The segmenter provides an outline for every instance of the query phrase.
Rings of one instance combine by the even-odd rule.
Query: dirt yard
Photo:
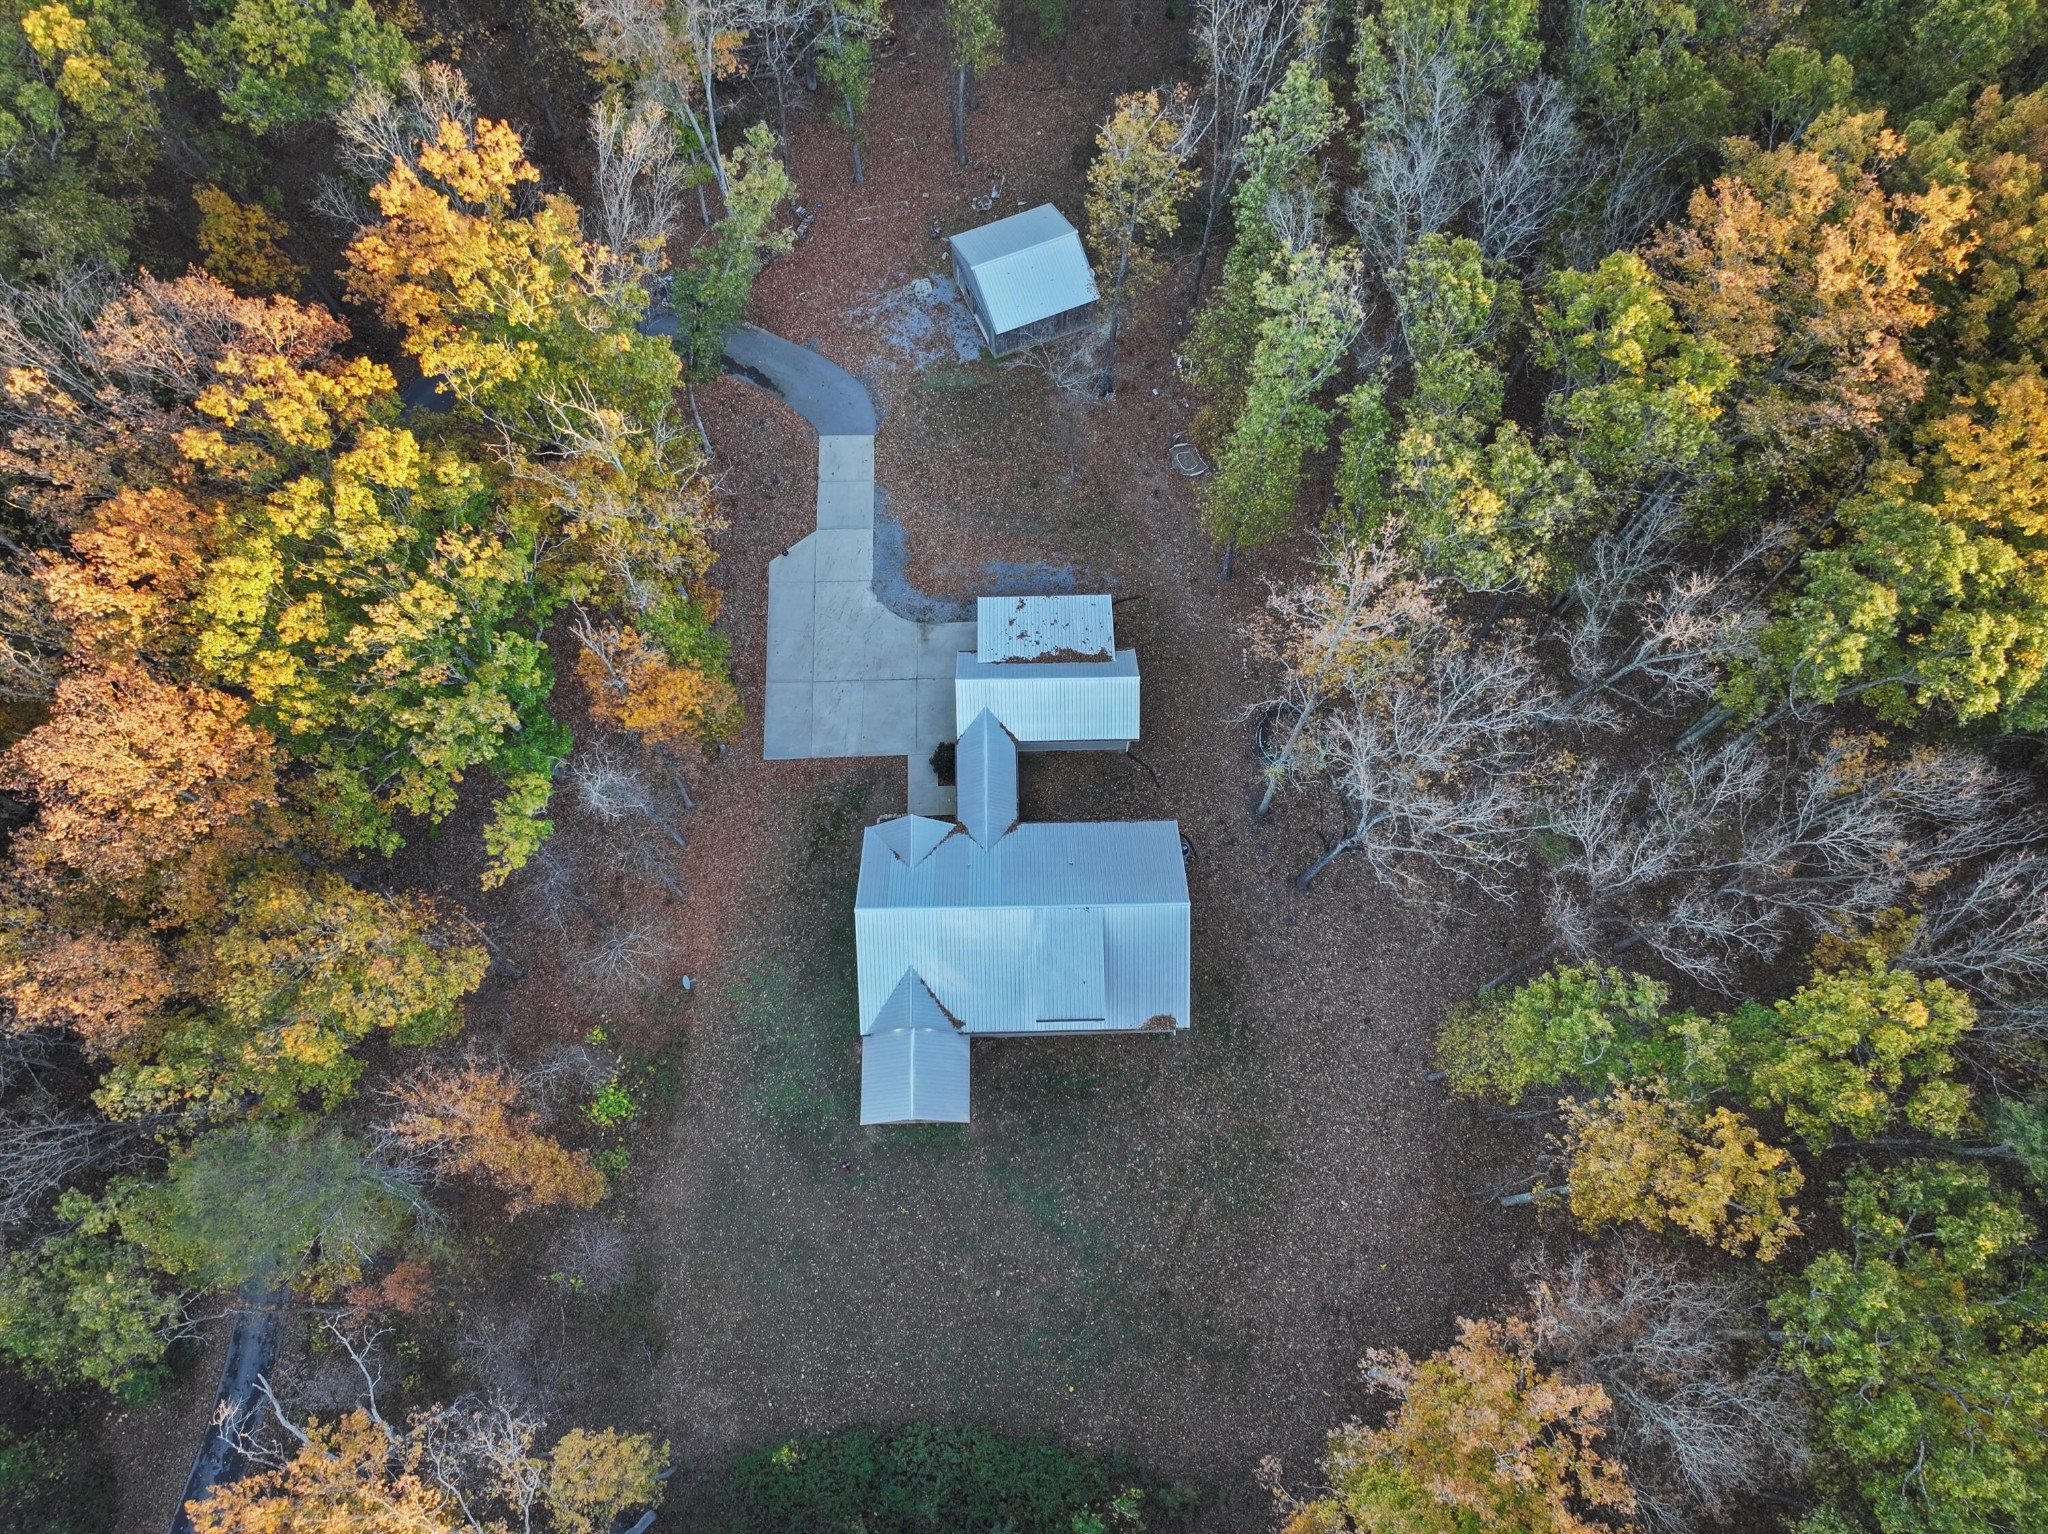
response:
[[[1269,580],[1293,576],[1307,541],[1244,558],[1226,585],[1197,526],[1194,490],[1166,461],[1191,412],[1170,362],[1189,266],[1183,257],[1128,336],[1113,402],[1064,402],[1040,373],[945,360],[914,368],[855,312],[944,264],[943,232],[992,216],[969,207],[1000,179],[1004,212],[1052,198],[1076,215],[1090,136],[1111,95],[1167,73],[1179,26],[1115,6],[1084,22],[1065,87],[1042,51],[995,71],[968,128],[975,165],[954,170],[937,38],[906,35],[882,73],[863,189],[852,186],[843,138],[814,119],[799,131],[795,159],[815,222],[759,285],[758,322],[821,349],[868,380],[884,410],[877,479],[908,540],[908,580],[942,598],[1063,578],[1117,595],[1118,644],[1136,646],[1144,676],[1144,737],[1135,755],[1028,758],[1026,818],[1177,818],[1194,845],[1195,1004],[1186,1036],[977,1044],[972,1126],[860,1130],[851,909],[861,827],[905,806],[902,761],[762,763],[757,719],[722,758],[691,770],[696,811],[665,805],[690,847],[666,866],[679,897],[628,864],[620,830],[587,822],[567,795],[553,857],[612,923],[646,921],[658,944],[646,985],[606,988],[577,967],[578,924],[557,921],[545,869],[493,898],[477,897],[474,824],[409,851],[393,874],[464,901],[507,961],[479,999],[476,1029],[528,1053],[599,1029],[631,1055],[643,1109],[617,1196],[592,1218],[506,1223],[448,1270],[437,1303],[394,1336],[405,1385],[422,1393],[496,1385],[532,1391],[554,1422],[652,1427],[674,1442],[680,1529],[730,1455],[794,1432],[944,1418],[1050,1435],[1127,1455],[1153,1477],[1199,1483],[1212,1530],[1264,1528],[1267,1502],[1250,1473],[1270,1453],[1305,1484],[1326,1428],[1368,1407],[1356,1363],[1366,1346],[1441,1347],[1455,1317],[1499,1306],[1536,1227],[1486,1196],[1536,1163],[1533,1130],[1486,1120],[1425,1079],[1434,1024],[1527,941],[1530,920],[1504,908],[1410,908],[1342,862],[1305,897],[1287,887],[1336,827],[1335,803],[1294,798],[1259,824],[1247,712],[1266,685],[1241,636]],[[814,455],[801,421],[730,379],[699,391],[730,517],[718,570],[743,693],[759,705],[767,561],[810,528]],[[123,1525],[158,1528],[182,1459],[153,1495]],[[315,1355],[297,1363],[305,1398],[317,1400],[332,1367]]]

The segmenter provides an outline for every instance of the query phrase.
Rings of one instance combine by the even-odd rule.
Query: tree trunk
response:
[[[1283,761],[1289,757],[1304,728],[1312,707],[1305,707],[1300,710],[1278,755],[1279,759]],[[1262,818],[1267,814],[1276,795],[1279,784],[1279,778],[1269,776],[1266,790],[1255,812],[1255,818]],[[1320,699],[1315,701],[1319,705]]]
[[[1227,541],[1219,574],[1219,580],[1228,581],[1231,577],[1234,562],[1235,540],[1233,536]]]
[[[775,91],[779,138],[785,167],[794,179],[796,172],[793,153],[793,144],[789,130],[786,99],[787,93],[786,83],[781,72],[777,71],[775,75]]]
[[[1190,318],[1200,301],[1203,282],[1216,216],[1220,202],[1220,190],[1216,183],[1220,167],[1220,152],[1218,162],[1211,168],[1211,186],[1189,299],[1188,314]]]
[[[1509,1195],[1503,1195],[1499,1200],[1500,1207],[1506,1208],[1532,1205],[1541,1200],[1565,1197],[1569,1192],[1569,1184],[1554,1188],[1545,1188]]]
[[[1677,750],[1687,750],[1702,742],[1715,731],[1734,717],[1734,710],[1717,704],[1710,709],[1678,738],[1673,747]]]
[[[701,50],[700,72],[705,98],[705,121],[712,154],[712,166],[723,206],[729,207],[729,191],[716,122],[717,112],[714,80],[709,50]]]
[[[847,101],[845,108],[852,159],[854,185],[864,185],[864,169],[857,125],[851,102]]]
[[[1521,973],[1556,953],[1559,945],[1554,940],[1534,952],[1514,962],[1501,972],[1484,983],[1480,989],[1487,991],[1497,990]]]
[[[1116,349],[1121,323],[1121,296],[1125,286],[1132,253],[1132,240],[1127,236],[1123,243],[1110,301],[1110,322],[1105,345],[1104,363],[1098,389],[1098,398],[1107,399],[1113,395],[1113,372]]]
[[[965,135],[966,92],[968,71],[965,65],[956,66],[956,77],[953,107],[953,118],[957,165],[964,168],[968,163]]]
[[[1292,888],[1298,894],[1306,892],[1313,880],[1324,871],[1343,853],[1351,849],[1355,839],[1348,837],[1339,842],[1307,870],[1293,881]]]

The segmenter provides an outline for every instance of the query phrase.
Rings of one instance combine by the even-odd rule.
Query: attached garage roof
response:
[[[1125,742],[1139,739],[1139,675],[1135,651],[1124,650],[1107,661],[984,665],[963,651],[955,660],[955,720],[969,724],[985,709],[1020,743],[1057,742]]]
[[[971,273],[996,334],[1011,331],[1095,301],[1100,293],[1077,231],[1055,207],[1047,203],[952,237],[950,245],[958,263]]]

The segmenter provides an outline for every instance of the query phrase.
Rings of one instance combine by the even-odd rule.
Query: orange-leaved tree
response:
[[[505,1068],[471,1063],[455,1067],[423,1070],[401,1081],[390,1093],[399,1110],[389,1128],[396,1140],[420,1151],[452,1174],[479,1176],[507,1195],[508,1212],[515,1215],[536,1208],[561,1205],[589,1208],[605,1193],[605,1179],[585,1152],[568,1149],[538,1129],[538,1116],[520,1105],[520,1083]]]
[[[1323,1466],[1330,1490],[1295,1507],[1284,1534],[1345,1534],[1399,1530],[1403,1534],[1611,1534],[1635,1507],[1622,1467],[1599,1450],[1611,1402],[1599,1385],[1571,1383],[1539,1365],[1540,1331],[1524,1319],[1460,1321],[1458,1341],[1419,1363],[1402,1351],[1374,1350],[1365,1359],[1365,1374],[1375,1389],[1397,1401],[1382,1427],[1372,1428],[1353,1422],[1331,1434]]]

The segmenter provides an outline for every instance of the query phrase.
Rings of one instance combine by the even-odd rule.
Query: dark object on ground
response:
[[[946,741],[935,747],[929,759],[937,783],[943,786],[955,786],[956,742]]]
[[[282,1336],[285,1292],[244,1293],[220,1378],[215,1411],[169,1525],[169,1534],[191,1534],[192,1524],[185,1510],[188,1503],[201,1499],[238,1470],[241,1456],[235,1444],[236,1437],[252,1428],[258,1412],[256,1381],[274,1365]]]

